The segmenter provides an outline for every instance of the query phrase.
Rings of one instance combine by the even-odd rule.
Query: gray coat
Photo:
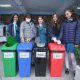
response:
[[[37,33],[34,23],[30,22],[30,23],[25,22],[27,21],[23,21],[20,26],[20,38],[31,38],[31,39],[36,37],[36,31]]]

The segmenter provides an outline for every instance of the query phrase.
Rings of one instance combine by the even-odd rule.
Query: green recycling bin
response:
[[[80,64],[80,44],[79,46],[75,48],[75,55],[77,63],[78,64]]]
[[[7,77],[15,77],[17,73],[17,55],[16,52],[18,51],[16,51],[18,43],[14,43],[16,44],[12,45],[10,47],[8,43],[4,43],[1,48],[2,54],[2,58],[4,71],[4,76]]]

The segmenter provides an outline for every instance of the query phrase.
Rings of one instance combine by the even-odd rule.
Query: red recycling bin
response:
[[[65,48],[63,44],[51,43],[49,43],[48,46],[50,52],[49,56],[50,62],[49,60],[50,68],[50,73],[51,77],[61,77],[62,75],[63,67],[65,54]]]

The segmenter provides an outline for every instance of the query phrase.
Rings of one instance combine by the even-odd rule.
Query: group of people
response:
[[[56,13],[52,15],[52,18],[47,28],[44,18],[41,16],[39,16],[37,22],[38,20],[38,24],[34,25],[34,24],[31,20],[31,16],[32,15],[28,14],[25,16],[25,20],[19,25],[18,20],[19,17],[16,13],[13,17],[12,24],[11,22],[8,26],[8,35],[13,36],[15,37],[18,42],[26,42],[33,41],[34,43],[38,42],[39,43],[46,43],[46,44],[50,42],[51,42],[52,38],[56,37],[58,41],[59,39],[64,45],[66,50],[65,59],[65,73],[69,74],[70,67],[69,64],[69,55],[70,55],[72,62],[73,69],[73,73],[75,73],[76,62],[75,55],[75,47],[77,47],[80,43],[80,20],[76,18],[74,11],[70,9],[67,9],[64,13],[65,18],[64,19],[62,23],[60,18],[61,17],[57,14]]]

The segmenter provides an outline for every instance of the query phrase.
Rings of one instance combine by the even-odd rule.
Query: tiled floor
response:
[[[63,74],[61,78],[60,77],[56,78],[54,77],[50,77],[48,66],[47,68],[46,77],[35,77],[35,73],[34,68],[32,68],[31,73],[31,77],[29,78],[22,78],[18,76],[20,75],[18,75],[15,77],[7,77],[9,78],[4,77],[3,72],[3,67],[1,57],[1,51],[0,54],[0,80],[73,80],[74,78],[72,73],[71,70],[69,75],[67,75],[64,73],[64,69],[63,71]]]

